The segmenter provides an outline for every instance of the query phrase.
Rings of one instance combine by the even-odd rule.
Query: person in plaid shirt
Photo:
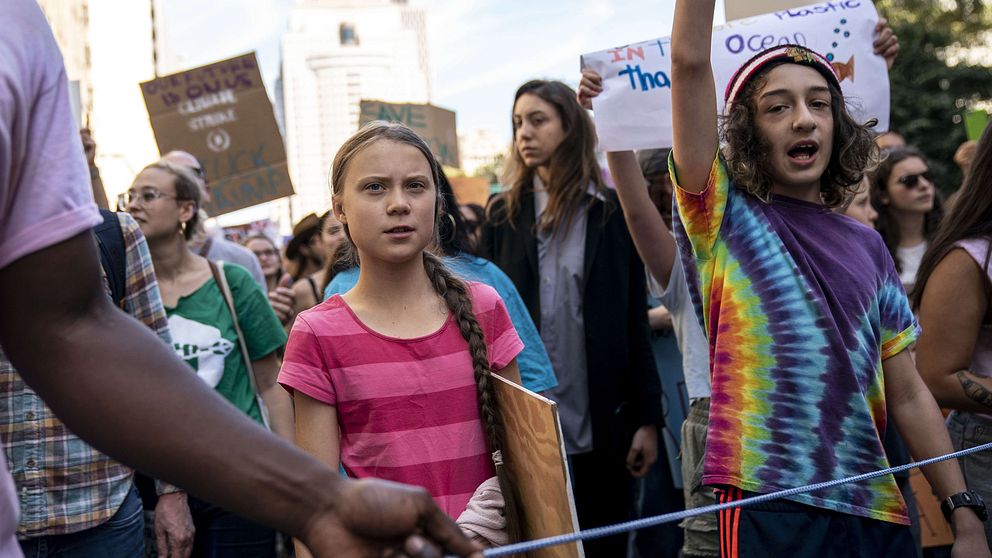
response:
[[[23,550],[28,556],[46,556],[71,546],[75,556],[142,556],[144,545],[142,505],[133,484],[133,471],[90,446],[72,433],[22,379],[5,355],[0,351],[0,438],[4,443],[8,467],[15,481],[21,515],[16,533]],[[117,213],[125,247],[126,285],[123,309],[153,331],[169,346],[172,342],[148,247],[137,223],[126,213]],[[156,527],[159,556],[188,556],[192,542],[193,528],[184,492],[163,483],[156,483],[160,498],[156,508]],[[105,290],[111,291],[105,272]]]

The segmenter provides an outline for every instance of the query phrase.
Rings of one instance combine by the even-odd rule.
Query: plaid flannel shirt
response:
[[[24,382],[4,354],[0,353],[0,431],[10,471],[17,487],[21,516],[16,535],[21,539],[78,532],[102,524],[116,513],[132,485],[133,470],[94,449],[71,432]],[[147,244],[136,222],[126,213],[118,213],[126,249],[126,284],[125,311],[149,327],[171,347],[167,318],[158,288]],[[112,342],[107,341],[107,365],[112,363]],[[105,284],[109,295],[109,284]]]

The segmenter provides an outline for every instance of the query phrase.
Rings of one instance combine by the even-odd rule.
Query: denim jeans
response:
[[[954,451],[972,448],[992,441],[992,417],[980,414],[954,410],[947,419],[947,425]],[[987,504],[992,503],[992,452],[985,451],[971,454],[958,459],[967,487],[978,492]],[[992,546],[992,520],[984,522],[984,526],[987,538]]]
[[[272,529],[250,521],[190,495],[188,501],[195,528],[194,548],[192,554],[194,558],[275,558],[275,548],[276,532]]]
[[[25,558],[88,558],[94,557],[109,558],[141,558],[144,553],[144,525],[142,505],[136,490],[132,487],[117,512],[108,520],[100,525],[80,532],[63,535],[44,536],[20,541]]]

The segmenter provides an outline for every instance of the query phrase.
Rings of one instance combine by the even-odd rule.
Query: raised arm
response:
[[[662,217],[649,197],[646,183],[633,151],[607,153],[607,158],[609,167],[630,233],[637,251],[651,275],[663,288],[667,288],[677,250],[672,233],[668,230]]]
[[[715,0],[677,0],[671,46],[672,68],[672,104],[674,157],[680,186],[692,192],[700,192],[705,189],[718,145],[717,116],[717,102],[711,60],[712,26]]]
[[[644,176],[632,151],[608,152],[607,158],[610,171],[613,178],[626,222],[636,248],[645,266],[654,278],[663,288],[667,288],[676,252],[676,247],[673,236],[666,226],[662,216],[651,201]],[[578,102],[586,109],[592,109],[592,99],[602,92],[602,77],[592,70],[583,70],[578,90]]]

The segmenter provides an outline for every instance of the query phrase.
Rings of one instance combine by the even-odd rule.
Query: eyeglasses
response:
[[[258,259],[265,257],[275,257],[279,255],[279,251],[269,248],[271,249],[265,249],[257,251],[252,251]]]
[[[934,183],[934,178],[931,171],[928,170],[922,173],[910,174],[900,177],[897,181],[908,189],[913,189],[919,185],[920,178],[925,178],[932,186]]]
[[[128,206],[133,203],[137,206],[143,208],[161,198],[169,198],[178,199],[177,196],[163,193],[161,191],[148,189],[137,192],[130,190],[121,194],[117,197],[118,211],[126,211]]]

